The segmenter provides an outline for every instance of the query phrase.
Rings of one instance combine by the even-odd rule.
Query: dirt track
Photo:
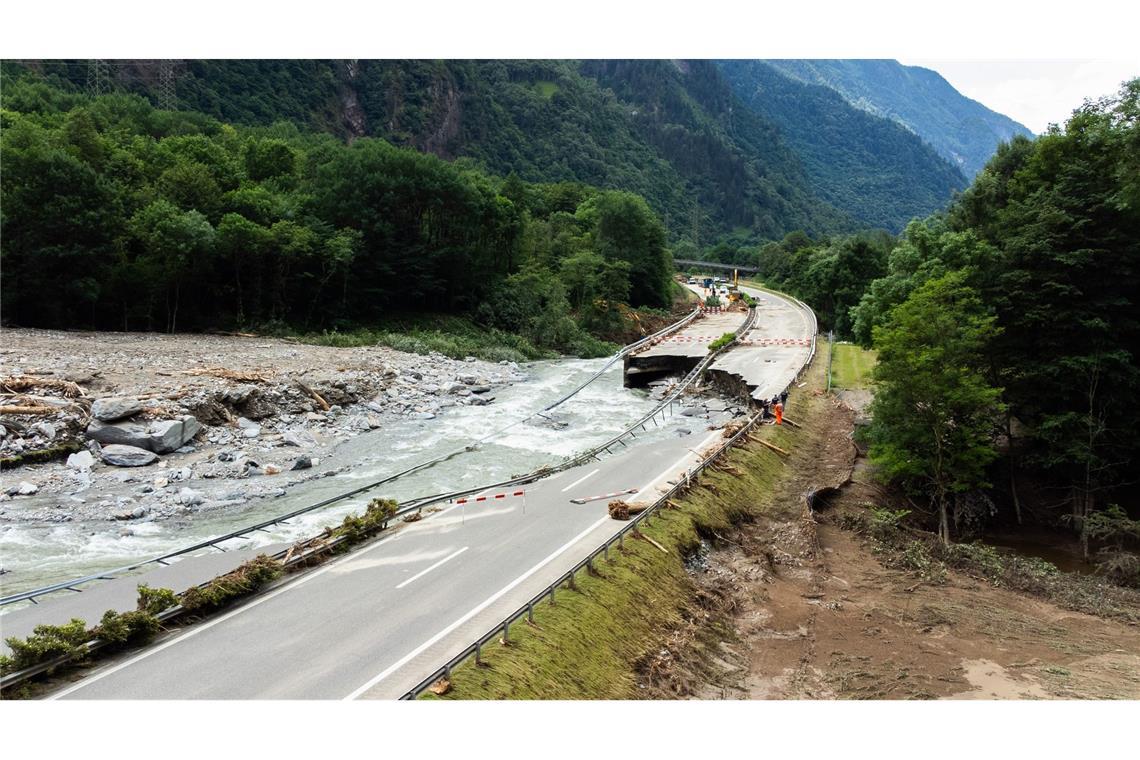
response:
[[[851,471],[851,412],[840,406],[818,419],[813,444],[798,449],[789,464],[794,474],[781,485],[763,519],[741,527],[733,545],[726,543],[709,553],[707,569],[694,577],[714,595],[729,600],[725,606],[734,635],[719,642],[714,674],[694,695],[703,698],[782,699],[869,699],[1140,698],[1140,628],[1066,610],[1044,601],[998,588],[951,571],[943,584],[924,583],[913,573],[884,567],[860,537],[832,523],[828,515],[832,510],[865,509],[866,502],[884,504],[885,495],[859,466],[854,479],[817,519],[804,518],[805,492],[843,481]]]

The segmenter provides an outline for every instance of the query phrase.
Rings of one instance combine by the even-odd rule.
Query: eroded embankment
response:
[[[469,662],[454,671],[448,699],[505,698],[674,698],[815,699],[1138,698],[1140,693],[1140,603],[1134,593],[1101,585],[1029,563],[1052,593],[1014,583],[1026,562],[990,569],[992,557],[973,545],[961,545],[941,560],[922,531],[886,537],[880,516],[907,503],[876,484],[852,444],[853,412],[820,390],[824,364],[819,362],[789,399],[788,414],[800,427],[763,427],[672,506],[661,511],[643,532],[649,540],[630,540],[591,576],[581,575],[574,590],[559,592],[557,604],[536,607],[535,625],[515,625],[509,646],[484,647],[481,666]],[[822,493],[814,516],[806,511],[808,495]],[[760,442],[784,449],[786,457]]]
[[[821,374],[817,367],[805,388],[793,390],[788,409],[801,428],[764,426],[755,431],[754,440],[730,452],[718,467],[708,470],[685,496],[657,514],[643,533],[650,540],[628,539],[621,551],[610,551],[610,561],[596,563],[596,575],[582,575],[574,588],[558,595],[556,604],[543,603],[536,609],[534,625],[518,625],[512,632],[510,645],[484,648],[481,666],[470,661],[454,671],[446,698],[604,699],[686,695],[716,672],[717,642],[730,635],[728,597],[702,588],[692,577],[710,542],[727,541],[739,525],[757,519],[796,469],[761,440],[787,452],[815,446],[817,421],[826,417],[831,401],[817,394]],[[761,564],[781,560],[760,556]]]

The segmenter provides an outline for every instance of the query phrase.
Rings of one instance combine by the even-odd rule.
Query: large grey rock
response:
[[[179,491],[178,500],[181,504],[188,506],[194,506],[203,503],[205,499],[202,493],[194,489],[188,487],[184,487]]]
[[[138,423],[108,423],[98,420],[93,420],[88,426],[86,433],[88,438],[105,445],[121,445],[149,449],[150,438],[146,426]]]
[[[105,422],[111,422],[132,416],[140,412],[143,408],[142,402],[135,398],[119,397],[106,397],[95,400],[92,405],[91,414],[98,420]]]
[[[40,422],[31,426],[32,431],[41,435],[50,440],[55,438],[57,431],[55,426],[48,422]]]
[[[201,428],[200,424],[193,416],[186,416],[180,419],[156,421],[146,425],[125,422],[111,423],[94,420],[89,424],[86,433],[88,438],[105,445],[124,445],[148,450],[159,454],[172,452],[183,446],[194,437]]]
[[[154,452],[138,447],[119,444],[109,444],[103,446],[98,454],[105,463],[116,466],[129,467],[144,466],[154,463],[158,458]]]
[[[88,470],[94,465],[94,458],[91,452],[85,450],[69,455],[66,462],[67,466],[79,470]]]
[[[148,430],[150,439],[149,449],[160,454],[174,451],[189,442],[201,429],[201,424],[192,416],[187,415],[177,420],[165,420],[152,423]]]
[[[303,448],[315,445],[316,442],[312,434],[306,430],[288,430],[282,436],[283,445]]]

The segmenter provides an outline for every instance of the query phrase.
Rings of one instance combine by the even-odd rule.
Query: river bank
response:
[[[4,472],[5,491],[0,497],[0,523],[158,519],[232,506],[248,499],[277,494],[293,483],[333,474],[346,464],[335,455],[339,445],[361,434],[412,420],[430,420],[454,407],[492,404],[497,390],[527,377],[514,362],[457,361],[438,354],[422,356],[380,347],[337,348],[256,337],[5,330],[5,346],[0,352],[0,376],[23,384],[20,397],[50,408],[48,413],[5,415],[0,455],[15,458],[33,451],[71,445],[83,446],[79,454],[49,462],[11,467]],[[109,400],[139,409],[124,419],[140,425],[192,417],[202,428],[191,440],[140,468],[107,465],[88,433],[95,423],[92,408]]]
[[[19,336],[21,351],[2,354],[6,376],[12,367],[63,371],[65,362],[80,369],[106,367],[94,382],[82,385],[89,400],[109,393],[143,393],[156,386],[168,394],[188,386],[180,399],[164,400],[171,415],[185,414],[181,399],[224,396],[245,385],[254,387],[246,406],[226,407],[236,421],[206,425],[186,451],[163,454],[155,464],[132,468],[111,467],[94,458],[89,469],[69,467],[64,460],[4,471],[4,489],[26,482],[37,487],[35,494],[8,496],[0,503],[0,585],[8,593],[97,572],[175,550],[318,502],[451,452],[462,452],[441,466],[424,469],[392,483],[226,544],[226,548],[250,548],[311,537],[378,495],[401,500],[493,482],[551,464],[611,437],[652,408],[663,387],[635,391],[622,387],[620,364],[547,416],[519,422],[592,377],[606,360],[563,359],[511,365],[403,353],[386,348],[305,346],[284,341],[228,336],[98,335],[29,331]],[[280,397],[272,413],[255,419],[259,434],[248,438],[236,417],[262,401]],[[338,409],[305,411],[315,401],[290,380],[296,376],[331,402],[340,400],[335,391],[355,395]],[[266,375],[266,382],[247,382],[204,374],[181,374],[181,370],[216,367]],[[314,441],[298,447],[287,441],[308,432]],[[288,469],[299,457],[309,457],[312,468]],[[678,434],[655,428],[640,437]],[[266,475],[266,464],[282,469]]]

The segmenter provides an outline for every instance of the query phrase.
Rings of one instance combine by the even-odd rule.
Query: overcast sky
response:
[[[1070,60],[974,60],[900,59],[903,64],[926,67],[937,71],[960,92],[994,110],[1015,119],[1039,135],[1051,122],[1063,123],[1075,108],[1079,107],[1085,98],[1097,98],[1115,92],[1123,81],[1140,75],[1140,60],[1074,59]]]

